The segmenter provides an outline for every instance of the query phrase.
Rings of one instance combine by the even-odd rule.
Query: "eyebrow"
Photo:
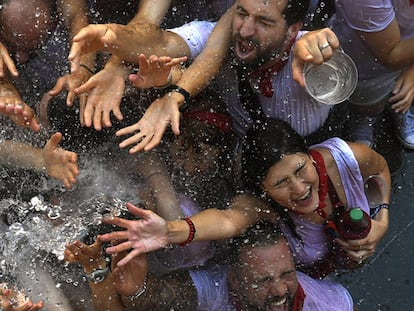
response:
[[[303,169],[305,167],[306,163],[306,161],[305,161],[301,163],[300,163],[294,172],[294,175],[297,175],[299,171]],[[280,180],[279,180],[272,184],[272,186],[277,186],[284,182],[284,181],[288,179],[289,178],[284,178]]]
[[[263,21],[274,23],[278,22],[276,20],[265,15],[255,15],[255,18],[259,19]],[[250,15],[252,15],[248,13],[248,11],[241,6],[239,5],[237,5],[237,10],[239,10],[246,14]]]

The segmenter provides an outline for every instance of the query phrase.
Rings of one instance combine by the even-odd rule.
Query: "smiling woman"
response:
[[[390,175],[387,164],[383,157],[365,145],[354,143],[348,143],[338,138],[333,138],[308,148],[303,138],[296,133],[287,123],[275,120],[265,120],[267,121],[254,127],[247,133],[247,145],[243,154],[244,176],[247,186],[259,195],[265,194],[269,202],[283,218],[280,224],[288,239],[295,256],[296,265],[316,277],[321,277],[340,267],[347,268],[352,261],[359,262],[366,259],[374,253],[377,243],[381,240],[388,228],[388,211],[384,210],[372,220],[374,224],[368,238],[352,241],[332,240],[325,233],[325,224],[340,206],[350,209],[359,207],[369,214],[369,205],[364,190],[364,180],[371,175],[380,176],[390,186]],[[387,191],[382,203],[388,203],[390,195]],[[339,244],[342,248],[335,247],[335,243]]]

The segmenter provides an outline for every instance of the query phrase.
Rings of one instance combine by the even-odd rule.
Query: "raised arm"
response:
[[[151,211],[138,208],[128,202],[127,207],[131,214],[141,217],[141,220],[128,220],[115,217],[103,220],[106,223],[116,225],[127,230],[109,233],[100,237],[102,241],[109,241],[114,240],[123,241],[118,245],[108,248],[107,252],[111,254],[122,252],[132,249],[125,258],[120,261],[118,265],[122,266],[126,264],[133,258],[138,255],[163,248],[170,244],[177,244],[188,242],[189,237],[191,237],[191,230],[188,222],[184,220],[166,221]],[[225,210],[212,209],[208,209],[190,217],[195,229],[195,234],[191,241],[202,241],[219,240],[237,236],[244,230],[261,219],[267,219],[275,222],[276,215],[267,204],[253,196],[246,194],[242,194],[233,199],[229,209]]]
[[[40,172],[44,171],[50,176],[58,180],[62,181],[67,188],[71,188],[76,181],[76,178],[79,174],[77,163],[77,157],[76,153],[64,150],[59,147],[59,143],[62,138],[62,133],[55,133],[48,141],[44,148],[38,148],[20,142],[12,141],[5,141],[0,146],[0,159],[4,164],[36,171]]]
[[[119,146],[123,148],[134,145],[130,150],[130,153],[135,153],[143,150],[147,151],[153,148],[159,144],[165,131],[170,124],[175,135],[180,135],[179,125],[180,115],[179,108],[184,105],[185,98],[182,94],[175,92],[169,92],[160,99],[155,100],[146,111],[143,117],[135,124],[117,132],[118,136],[128,135],[138,131],[138,133],[123,141]],[[187,69],[176,84],[187,92],[190,97],[194,97],[208,85],[218,72],[229,51],[231,36],[231,22],[234,11],[234,5],[221,17],[209,38],[206,46],[201,53]]]

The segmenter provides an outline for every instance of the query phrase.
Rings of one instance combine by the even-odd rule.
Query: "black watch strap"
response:
[[[167,93],[174,92],[176,92],[184,96],[184,101],[183,105],[189,105],[191,101],[190,93],[188,91],[181,87],[176,85],[171,85],[166,89],[167,91]]]

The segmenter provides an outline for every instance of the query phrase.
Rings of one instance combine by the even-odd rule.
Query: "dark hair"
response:
[[[253,248],[258,247],[272,246],[281,243],[288,243],[284,235],[278,226],[272,223],[265,221],[260,221],[248,229],[242,234],[238,237],[232,239],[230,243],[230,249],[231,253],[229,257],[230,259],[230,264],[234,267],[238,267],[242,265],[242,263],[240,259],[240,255],[243,247],[249,247]]]
[[[305,19],[309,6],[309,0],[288,0],[287,4],[285,8],[282,13],[286,21],[288,27],[298,22],[306,20]]]
[[[267,119],[262,122],[254,124],[248,131],[242,153],[242,178],[245,186],[257,194],[261,193],[261,182],[265,177],[270,168],[282,159],[284,155],[290,154],[294,154],[299,152],[308,154],[309,150],[304,138],[297,133],[289,124],[283,121],[274,119]]]

